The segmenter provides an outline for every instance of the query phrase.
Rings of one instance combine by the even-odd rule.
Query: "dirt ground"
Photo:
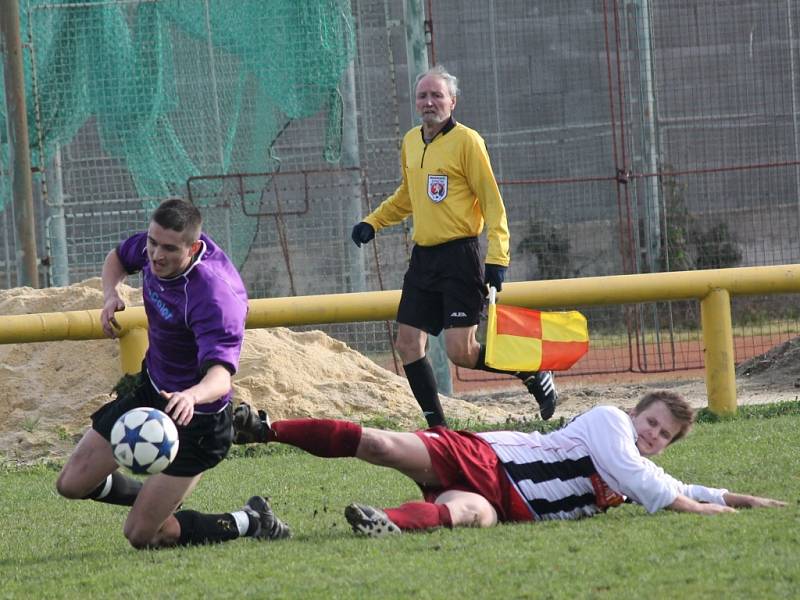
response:
[[[422,423],[419,410],[404,378],[386,370],[344,344],[319,331],[297,333],[284,328],[247,330],[239,371],[234,380],[236,399],[267,410],[273,419],[303,416],[345,418],[359,421],[388,417],[413,429]],[[89,423],[89,415],[110,398],[110,391],[120,376],[118,343],[112,339],[0,345],[0,463],[24,464],[65,458]],[[599,403],[629,408],[649,389],[669,388],[681,392],[696,407],[706,406],[705,385],[699,372],[633,378],[624,374],[602,382],[576,377],[557,379],[561,400],[555,416],[569,417]],[[800,341],[796,338],[744,363],[737,370],[738,403],[763,403],[797,399],[800,382]],[[460,394],[458,398],[443,398],[443,404],[448,418],[464,421],[498,423],[498,428],[508,419],[538,419],[534,402],[521,386],[506,384],[502,387]],[[0,290],[0,315],[97,309],[102,306],[102,294],[98,277],[64,288]],[[140,292],[131,288],[124,289],[128,305],[141,304]]]
[[[682,373],[678,372],[672,378],[670,373],[642,376],[623,374],[613,383],[571,378],[559,381],[557,376],[560,403],[555,416],[571,417],[597,404],[607,404],[631,409],[646,392],[659,389],[669,389],[680,393],[696,408],[707,407],[706,385],[701,372]],[[800,392],[800,340],[794,339],[764,354],[744,363],[737,368],[737,401],[739,405],[771,403],[798,399]],[[462,398],[480,406],[493,407],[507,412],[510,417],[517,419],[531,418],[530,407],[530,397],[515,390],[506,390],[500,391],[490,390],[463,395]],[[794,362],[777,353],[781,350],[788,353],[795,352]],[[748,371],[747,365],[754,365],[759,371]]]

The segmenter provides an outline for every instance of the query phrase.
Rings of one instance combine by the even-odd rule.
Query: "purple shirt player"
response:
[[[145,365],[151,381],[157,391],[173,391],[186,389],[198,383],[212,365],[222,365],[232,374],[237,372],[248,306],[247,294],[239,273],[224,252],[205,233],[200,236],[201,249],[186,271],[171,278],[161,278],[154,273],[147,255],[147,233],[143,232],[124,240],[117,249],[117,255],[128,275],[142,271],[144,305],[148,320],[149,347],[145,357]],[[232,391],[215,401],[196,405],[195,413],[212,413],[220,411],[229,402]]]
[[[231,395],[233,374],[237,371],[249,302],[244,285],[232,262],[208,236],[202,234],[202,215],[195,205],[179,197],[162,201],[151,216],[147,232],[133,235],[108,253],[102,266],[103,307],[99,315],[104,334],[117,339],[125,331],[115,316],[126,307],[119,288],[130,273],[142,272],[144,305],[149,322],[149,345],[141,373],[117,386],[117,396],[91,414],[92,427],[86,431],[60,473],[56,486],[61,496],[133,507],[122,530],[133,548],[148,548],[221,542],[245,536],[263,539],[288,538],[291,530],[275,516],[266,498],[253,495],[242,508],[223,514],[203,513],[188,509],[178,510],[206,471],[218,465],[229,452],[233,437]],[[117,420],[133,408],[157,407],[171,417],[178,429],[179,448],[164,469],[141,481],[120,472],[110,439]]]

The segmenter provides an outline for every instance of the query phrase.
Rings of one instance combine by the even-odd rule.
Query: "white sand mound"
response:
[[[297,333],[285,328],[247,330],[239,370],[234,380],[236,399],[267,410],[273,419],[302,416],[341,417],[358,421],[388,416],[414,429],[422,423],[421,414],[404,378],[386,370],[344,344],[319,331]],[[88,340],[0,345],[0,448],[0,461],[29,462],[43,458],[64,458],[89,424],[89,415],[110,398],[111,390],[121,375],[118,342],[113,340]],[[45,289],[19,288],[0,291],[0,316],[102,308],[102,294],[99,277],[69,286]],[[479,407],[460,400],[443,398],[445,412],[452,420],[503,421],[508,413],[499,407]],[[128,305],[141,305],[141,291],[126,287],[122,292]]]

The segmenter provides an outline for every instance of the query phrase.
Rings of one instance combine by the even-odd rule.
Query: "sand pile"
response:
[[[274,419],[300,416],[337,417],[359,420],[388,416],[413,428],[421,423],[421,415],[405,379],[380,367],[345,344],[319,331],[295,333],[285,328],[247,330],[239,371],[234,380],[236,399],[267,410]],[[121,375],[118,342],[113,340],[89,340],[0,345],[0,388],[4,392],[0,402],[0,461],[28,462],[44,458],[63,459],[89,424],[89,415],[110,398],[111,390]],[[42,289],[20,288],[0,291],[0,315],[96,309],[102,308],[102,294],[99,277],[66,287]],[[504,420],[508,414],[499,407],[480,407],[455,399],[443,399],[446,412],[451,418],[490,421]],[[141,291],[126,287],[123,292],[127,305],[141,305]]]

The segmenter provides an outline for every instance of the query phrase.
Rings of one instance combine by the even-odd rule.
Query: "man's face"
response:
[[[674,418],[664,402],[658,401],[650,405],[639,413],[632,413],[633,424],[638,435],[636,444],[642,456],[651,456],[659,454],[673,439],[681,429],[681,424]]]
[[[419,82],[416,88],[416,109],[424,124],[431,126],[442,125],[449,119],[456,103],[456,99],[450,95],[447,84],[441,77],[434,75],[426,75]]]
[[[188,268],[194,254],[198,248],[199,242],[189,243],[183,238],[183,233],[161,227],[156,222],[151,222],[148,229],[147,246],[147,251],[152,271],[156,276],[166,279],[177,276]]]

